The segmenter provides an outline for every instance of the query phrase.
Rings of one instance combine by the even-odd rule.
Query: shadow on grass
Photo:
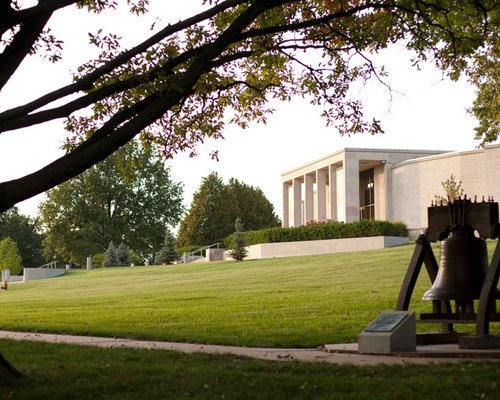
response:
[[[199,354],[190,355],[157,350],[109,349],[25,342],[15,342],[3,340],[0,344],[0,352],[24,374],[22,378],[5,382],[0,389],[0,399],[173,399],[186,398],[209,399],[344,399],[445,399],[498,398],[499,392],[500,370],[496,364],[482,362],[444,365],[394,367],[389,366],[369,367],[338,366],[318,363],[270,362],[236,357]]]

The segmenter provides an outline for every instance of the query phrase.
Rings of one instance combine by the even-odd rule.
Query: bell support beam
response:
[[[489,313],[493,306],[496,299],[496,289],[498,284],[500,273],[500,239],[499,238],[493,255],[491,264],[488,270],[483,286],[480,297],[478,310],[476,332],[477,336],[485,336],[489,334]]]
[[[416,242],[416,246],[411,259],[407,272],[400,290],[396,308],[396,311],[408,311],[410,301],[413,293],[418,276],[421,270],[422,264],[425,264],[431,283],[434,283],[438,270],[438,265],[431,247],[430,243],[424,235],[420,235]]]
[[[498,239],[494,254],[484,282],[479,301],[478,313],[476,320],[476,335],[464,336],[459,338],[459,347],[465,349],[477,349],[500,348],[500,336],[493,336],[489,335],[489,331],[490,315],[491,311],[495,309],[495,305],[497,289],[500,273],[500,239]]]
[[[429,241],[422,233],[416,241],[416,246],[400,291],[396,307],[396,311],[407,311],[409,306],[416,282],[420,273],[422,265],[424,264],[432,285],[436,279],[438,271],[438,265]],[[453,324],[449,323],[443,323],[440,334],[430,334],[438,339],[431,339],[429,340],[439,341],[443,340],[447,342],[456,340],[455,335],[452,335],[451,340],[449,335],[453,333]],[[442,300],[439,307],[441,312],[451,312],[451,305],[449,301]],[[422,344],[425,343],[423,338],[418,339]]]

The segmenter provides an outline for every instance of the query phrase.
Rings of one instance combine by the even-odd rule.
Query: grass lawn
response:
[[[13,285],[0,294],[0,329],[96,335],[252,346],[311,347],[327,343],[355,341],[358,333],[383,310],[394,309],[400,286],[414,247],[410,245],[369,252],[266,260],[155,267],[113,268],[88,271],[71,271],[64,277]],[[291,362],[269,362],[235,357],[125,349],[107,349],[0,340],[0,352],[27,376],[19,381],[0,382],[0,399],[164,399],[168,398],[281,399],[321,398],[342,399],[445,399],[498,398],[500,375],[498,364],[482,362],[453,365],[353,367]],[[423,292],[429,288],[428,277],[422,272],[410,308],[419,311],[430,308],[430,304],[420,301]],[[493,332],[499,333],[498,324],[492,324]],[[418,329],[437,329],[433,325]]]
[[[0,292],[1,329],[124,337],[189,342],[253,346],[292,347],[314,347],[322,344],[355,341],[359,332],[383,310],[394,309],[402,280],[415,246],[408,245],[373,251],[316,256],[185,265],[154,267],[111,268],[88,271],[71,271],[63,277],[10,285],[9,290]],[[430,310],[431,304],[420,300],[424,291],[431,286],[423,268],[410,308],[417,311]],[[419,329],[435,330],[439,327],[419,325]],[[492,330],[498,332],[498,324],[492,324]]]
[[[366,367],[340,366],[315,363],[273,362],[234,357],[197,354],[190,355],[156,350],[107,349],[36,343],[0,341],[0,347],[6,358],[15,362],[16,367],[25,373],[26,377],[13,382],[0,382],[0,399],[170,399],[194,398],[199,399],[395,399],[499,399],[500,370],[498,364],[484,362],[420,366],[409,365],[401,367],[388,366]]]

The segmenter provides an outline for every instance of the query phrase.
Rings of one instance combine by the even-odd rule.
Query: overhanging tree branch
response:
[[[73,83],[40,97],[29,103],[0,113],[0,132],[36,125],[56,118],[69,117],[68,127],[73,129],[71,139],[81,143],[71,148],[68,154],[34,174],[0,185],[0,211],[18,202],[66,180],[106,157],[139,133],[147,140],[164,147],[167,157],[177,150],[189,148],[206,137],[222,137],[224,108],[230,108],[238,114],[233,120],[244,125],[250,120],[262,120],[269,110],[265,105],[266,94],[286,100],[295,94],[317,96],[316,102],[333,106],[328,112],[331,117],[359,124],[360,109],[357,102],[351,102],[352,116],[345,108],[345,96],[353,77],[348,74],[353,71],[363,81],[374,75],[379,79],[374,66],[367,59],[365,69],[352,70],[343,57],[353,50],[363,55],[368,51],[380,49],[395,41],[408,38],[408,45],[423,60],[430,51],[443,68],[458,72],[468,69],[467,61],[498,33],[498,27],[489,21],[493,0],[477,0],[470,4],[464,2],[459,12],[452,7],[453,0],[405,2],[381,0],[371,1],[346,0],[341,2],[302,0],[225,0],[195,16],[166,27],[137,46],[116,55],[108,52],[98,61],[85,65],[83,70],[89,71]],[[12,31],[13,39],[0,56],[5,56],[7,50],[21,49],[19,38],[30,32],[23,27],[29,17],[41,23],[37,30],[40,34],[44,13],[75,2],[67,0],[46,0],[14,17],[11,11],[0,15],[0,27],[17,20],[20,31]],[[292,53],[300,49],[319,49],[329,65],[309,63],[289,54],[285,58],[282,52]],[[25,48],[26,53],[12,58],[12,66],[0,64],[0,75],[8,79],[32,47],[35,34],[33,30]],[[93,105],[91,117],[73,114]],[[297,61],[303,64],[301,68],[292,68]],[[89,7],[101,7],[88,0]],[[64,102],[67,96],[80,95]],[[50,107],[56,100],[59,105]]]

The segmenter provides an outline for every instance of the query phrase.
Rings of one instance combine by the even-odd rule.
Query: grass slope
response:
[[[394,309],[402,280],[415,246],[409,245],[374,251],[316,256],[186,265],[163,267],[112,268],[87,271],[71,271],[64,277],[9,286],[9,290],[0,293],[0,329],[97,335],[251,346],[312,347],[327,343],[355,341],[359,332],[383,310]],[[416,310],[430,309],[430,304],[419,300],[430,285],[424,269],[420,277],[410,308]],[[436,326],[418,328],[434,330]]]

